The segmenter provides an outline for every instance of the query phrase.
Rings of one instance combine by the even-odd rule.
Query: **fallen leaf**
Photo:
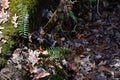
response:
[[[17,20],[18,18],[19,17],[15,14],[12,18],[13,18],[13,21],[11,21],[15,28],[17,28],[18,24]]]
[[[5,39],[2,39],[1,41],[4,45],[7,41]]]
[[[2,34],[2,31],[0,31],[0,34]]]
[[[4,29],[5,28],[0,26],[0,30]]]
[[[15,14],[12,18],[14,19],[12,20],[16,22],[18,18],[19,17]]]
[[[32,64],[33,67],[37,62],[38,64],[38,61],[39,59],[37,55],[40,54],[30,49],[28,51],[29,55],[28,59]]]
[[[3,37],[1,30],[0,32],[0,40],[2,40],[4,36]]]
[[[29,54],[28,60],[32,63],[33,67],[37,62],[38,64],[38,60],[40,60],[36,57],[34,56],[30,56]]]
[[[8,19],[9,15],[7,11],[5,12],[3,8],[0,12],[0,23],[6,23],[4,22],[8,21]]]
[[[0,47],[0,55],[2,52],[2,47]]]
[[[9,3],[11,3],[7,1],[9,0],[2,0],[1,5],[4,9],[10,8],[9,7]]]
[[[12,23],[16,29],[18,27],[18,23],[14,21],[12,21]]]
[[[107,71],[105,72],[110,72],[110,70],[104,66],[100,66],[98,70],[98,72],[102,72]]]
[[[18,48],[13,52],[12,57],[13,55],[12,59],[14,63],[14,60],[16,60],[16,57],[17,59],[20,55],[22,51],[22,49],[20,48]],[[15,62],[16,62],[17,61],[15,61]]]
[[[47,51],[43,51],[42,54],[47,55],[48,55],[48,51],[46,50]]]
[[[39,80],[39,79],[47,76],[51,74],[49,73],[42,68],[34,68],[33,74],[34,73],[35,74],[34,77],[35,80]]]

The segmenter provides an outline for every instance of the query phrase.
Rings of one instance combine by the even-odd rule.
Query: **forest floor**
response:
[[[120,78],[120,6],[119,1],[115,3],[110,3],[110,4],[99,11],[100,15],[97,14],[99,13],[94,13],[94,11],[90,12],[88,9],[88,12],[85,8],[81,13],[81,15],[79,19],[80,21],[80,25],[75,28],[75,32],[72,38],[72,42],[71,42],[69,47],[72,51],[74,55],[68,59],[67,58],[68,65],[65,66],[66,70],[69,74],[70,76],[70,80],[119,80]],[[91,20],[92,18],[92,22]],[[93,16],[90,16],[91,15]]]
[[[66,73],[68,74],[69,80],[119,80],[120,78],[120,2],[118,1],[117,3],[117,1],[113,3],[109,3],[107,6],[105,3],[104,8],[100,6],[99,5],[99,10],[97,13],[95,8],[94,10],[94,7],[92,11],[88,10],[89,8],[84,7],[81,11],[77,17],[79,21],[79,25],[75,26],[71,33],[70,34],[72,35],[66,34],[66,32],[61,33],[65,35],[61,36],[54,36],[56,40],[56,43],[60,43],[62,47],[69,48],[73,55],[68,58],[65,58],[61,60],[60,61],[61,64]],[[18,49],[17,53],[21,52],[21,49]],[[14,57],[17,55],[14,55],[15,52],[14,51],[13,56]],[[27,67],[22,65],[22,67],[26,68]],[[46,75],[49,75],[47,72]]]

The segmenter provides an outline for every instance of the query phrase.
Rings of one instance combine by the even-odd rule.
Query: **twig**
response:
[[[76,32],[76,27],[79,25],[75,25],[72,31],[72,32]]]
[[[101,1],[97,0],[97,13],[100,17],[101,15],[99,11],[99,2]]]
[[[44,30],[52,20],[56,13],[57,13],[57,9],[56,9],[47,23],[43,28]]]
[[[43,29],[45,29],[52,20],[54,16],[55,16],[57,12],[59,7],[63,4],[64,4],[65,1],[64,0],[60,0],[60,2],[57,9],[56,9],[49,20],[46,24],[47,25],[43,26]]]

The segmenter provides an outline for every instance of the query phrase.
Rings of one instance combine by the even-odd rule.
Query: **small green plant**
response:
[[[77,22],[77,18],[74,14],[73,11],[69,10],[71,11],[68,11],[69,15],[73,20],[76,24]]]
[[[48,61],[45,61],[46,64],[46,62],[51,64],[55,67],[55,71],[56,73],[55,74],[51,74],[51,75],[44,78],[42,79],[45,80],[68,80],[68,75],[62,67],[60,67],[61,65],[57,62],[55,62],[62,58],[66,58],[71,55],[71,51],[69,49],[61,47],[54,47],[56,48],[51,48],[47,49],[49,57],[48,56]]]
[[[51,48],[47,49],[48,53],[48,54],[50,57],[50,59],[53,59],[63,57],[68,57],[71,53],[71,51],[65,48],[59,47],[54,47],[56,48]]]
[[[28,19],[29,17],[27,7],[26,5],[21,4],[19,5],[18,6],[20,14],[18,21],[19,33],[22,38],[27,38],[28,37],[29,25],[28,26],[29,22]]]

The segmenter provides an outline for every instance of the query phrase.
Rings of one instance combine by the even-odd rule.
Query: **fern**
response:
[[[19,9],[20,15],[18,21],[19,31],[19,35],[23,38],[27,38],[28,37],[29,25],[28,26],[29,22],[28,19],[29,17],[27,9],[27,6],[25,5],[20,4],[18,7]]]
[[[71,51],[65,48],[59,47],[54,47],[56,48],[51,48],[47,49],[48,53],[48,54],[50,57],[50,59],[59,58],[65,56],[63,57],[68,57],[71,53]]]
[[[69,13],[69,16],[75,21],[73,22],[77,23],[77,18],[71,10],[67,12]]]

